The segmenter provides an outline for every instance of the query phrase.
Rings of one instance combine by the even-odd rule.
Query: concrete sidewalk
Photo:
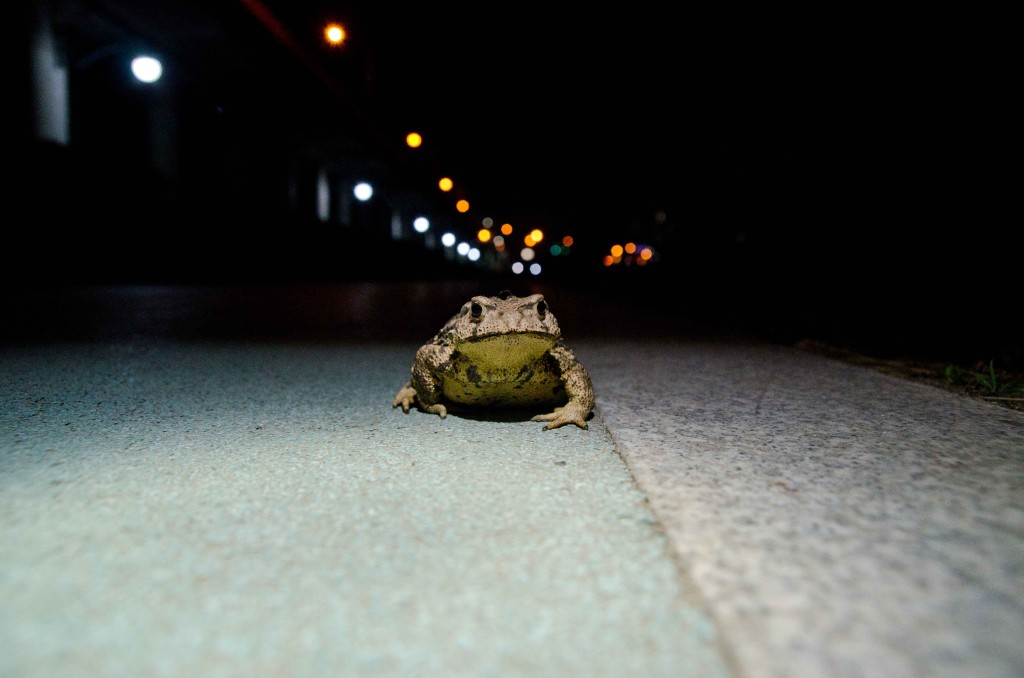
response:
[[[0,675],[276,675],[1021,676],[1024,662],[1024,414],[781,346],[719,337],[587,338],[569,342],[593,376],[599,404],[589,432],[570,427],[545,432],[533,421],[404,415],[389,402],[407,373],[417,343],[165,340],[99,331],[102,339],[0,346]]]
[[[58,345],[0,350],[0,562],[0,676],[120,675],[213,676],[459,675],[724,676],[730,673],[720,637],[690,582],[679,574],[663,532],[603,426],[546,431],[530,421],[484,421],[393,411],[390,398],[406,377],[415,347],[144,344]]]
[[[635,343],[589,345],[578,351],[599,385],[601,417],[668,535],[683,572],[702,595],[745,676],[1024,676],[1024,414],[788,348],[753,344]]]

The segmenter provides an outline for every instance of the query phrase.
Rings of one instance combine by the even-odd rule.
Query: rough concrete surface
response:
[[[599,419],[586,432],[570,427],[546,432],[538,422],[441,418],[391,409],[391,397],[407,375],[415,346],[287,346],[122,343],[57,345],[0,349],[0,650],[0,676],[193,675],[727,676],[717,631],[675,564],[663,533]]]
[[[674,342],[607,342],[576,347],[596,383],[599,408],[619,449],[668,533],[686,574],[695,581],[738,659],[742,673],[751,676],[1024,676],[1024,417],[1021,413],[784,347],[749,344]]]
[[[9,291],[0,311],[9,321],[0,354],[0,676],[86,675],[679,676],[794,678],[899,676],[1013,678],[1024,675],[1024,414],[782,345],[707,331],[678,314],[656,319],[649,309],[552,288],[548,298],[570,345],[593,377],[598,406],[588,432],[571,427],[549,431],[521,417],[446,418],[391,409],[391,399],[407,375],[414,351],[472,294],[496,291],[466,280],[451,284],[368,284],[258,288],[120,287]]]

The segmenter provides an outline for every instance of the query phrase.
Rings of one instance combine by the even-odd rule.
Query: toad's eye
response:
[[[503,291],[499,292],[498,297],[502,300],[506,300],[511,296],[511,292],[507,290],[501,290]]]
[[[545,300],[540,300],[536,306],[537,313],[542,317],[546,314],[547,310],[547,306]]]
[[[470,308],[470,314],[473,319],[479,319],[483,312],[483,308],[480,304],[476,302],[472,302]]]

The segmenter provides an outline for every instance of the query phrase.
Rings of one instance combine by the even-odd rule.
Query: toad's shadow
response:
[[[524,422],[531,421],[532,417],[546,412],[542,410],[525,408],[499,409],[473,408],[459,408],[449,405],[445,405],[448,409],[447,416],[476,421],[481,421],[501,423]]]
[[[551,409],[513,408],[492,409],[480,408],[458,408],[446,402],[447,416],[476,421],[503,423],[515,423],[530,422],[535,415],[551,413]],[[586,416],[586,421],[592,420],[594,416],[593,410]]]

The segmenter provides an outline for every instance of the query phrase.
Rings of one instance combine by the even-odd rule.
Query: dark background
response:
[[[33,103],[24,96],[10,144],[15,173],[4,252],[8,293],[30,286],[120,284],[226,285],[477,279],[482,288],[560,286],[604,298],[727,324],[787,342],[809,336],[881,353],[1019,364],[1020,218],[1011,200],[1013,157],[1007,135],[1011,89],[1002,78],[1001,46],[969,18],[842,8],[809,11],[647,7],[570,11],[535,2],[458,8],[404,3],[65,1],[25,3],[26,55],[31,51],[33,18],[47,10],[69,69],[71,143],[55,144],[33,138]],[[471,236],[484,216],[576,240],[570,257],[543,259],[544,274],[536,279],[454,260],[418,239],[388,237],[388,216],[403,200],[436,214],[435,223]],[[158,96],[125,81],[115,61],[95,54],[128,43],[156,48],[167,60],[177,114],[176,173],[170,177],[151,161],[148,115]],[[313,214],[312,185],[320,168],[374,173],[389,187],[378,205],[359,206],[343,229],[327,229]],[[651,245],[658,255],[649,266],[601,265],[610,245],[628,241]],[[320,37],[328,19],[345,24],[349,42],[333,49]],[[31,93],[31,60],[26,56],[11,83]],[[435,181],[443,173],[456,179],[457,197],[438,193]],[[406,149],[401,139],[413,128],[426,137],[422,149]],[[471,213],[457,216],[450,205],[459,195],[471,200]]]

